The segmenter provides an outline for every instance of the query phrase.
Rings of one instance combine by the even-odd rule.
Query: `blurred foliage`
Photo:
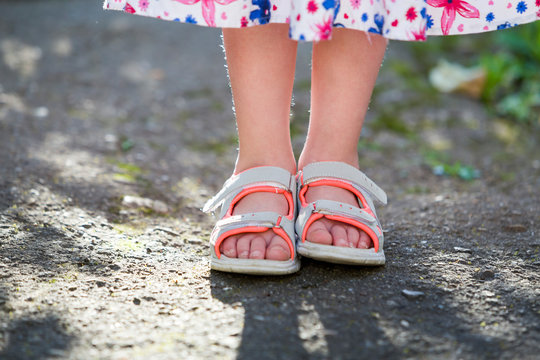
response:
[[[540,20],[530,24],[525,24],[509,29],[480,34],[464,36],[430,37],[426,43],[414,43],[412,47],[418,70],[425,74],[427,69],[432,69],[441,58],[468,66],[482,65],[486,72],[486,79],[481,99],[491,111],[498,115],[521,123],[540,125]]]
[[[526,26],[521,26],[508,31],[498,31],[494,39],[495,45],[500,49],[494,54],[483,54],[480,61],[486,71],[487,75],[482,99],[502,115],[511,117],[521,122],[535,123],[540,124],[540,21]]]
[[[448,154],[442,152],[431,150],[424,150],[424,161],[432,170],[435,175],[456,177],[466,181],[471,181],[480,177],[480,171],[472,166],[463,164],[459,162],[451,162],[448,158]]]

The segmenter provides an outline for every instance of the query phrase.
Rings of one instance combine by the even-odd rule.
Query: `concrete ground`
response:
[[[420,53],[404,43],[392,43],[382,70],[359,147],[362,169],[389,194],[389,206],[380,209],[386,240],[387,266],[374,268],[331,265],[303,259],[301,272],[286,277],[253,277],[210,271],[208,238],[214,220],[198,210],[230,174],[234,163],[236,142],[234,119],[218,30],[102,11],[99,0],[4,1],[0,3],[0,300],[0,359],[253,359],[361,359],[365,358],[508,359],[537,359],[540,341],[539,270],[540,170],[538,129],[499,119],[475,100],[464,96],[440,94],[427,83],[427,68],[418,69]],[[310,45],[304,43],[299,50],[291,130],[296,151],[300,149],[308,122]],[[463,41],[470,47],[488,37],[476,37]]]

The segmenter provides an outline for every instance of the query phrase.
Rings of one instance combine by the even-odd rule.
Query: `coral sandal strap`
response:
[[[370,236],[374,244],[375,253],[383,247],[384,238],[378,219],[371,213],[361,208],[354,207],[348,204],[329,200],[319,200],[300,209],[296,224],[297,233],[302,243],[305,242],[308,228],[314,221],[324,217],[353,225],[359,228]]]
[[[300,207],[295,226],[296,232],[299,238],[298,250],[299,254],[319,260],[346,264],[369,265],[382,265],[385,261],[383,249],[384,239],[383,232],[375,211],[373,200],[386,204],[387,197],[384,191],[359,170],[347,164],[339,162],[320,162],[307,165],[298,175],[298,202]],[[328,219],[352,225],[365,232],[373,240],[374,247],[370,249],[347,248],[313,243],[306,241],[307,231],[313,222],[324,217]],[[311,186],[320,186],[322,185],[332,186],[345,189],[355,194],[359,200],[360,207],[353,206],[345,203],[329,200],[319,200],[308,204],[305,198],[306,190]]]
[[[326,162],[321,162],[313,163],[304,167],[300,174],[300,181],[302,186],[321,179],[339,179],[349,182],[361,192],[367,192],[370,196],[372,198],[383,204],[387,204],[387,197],[386,193],[363,173],[354,167],[345,163],[328,161]]]
[[[211,267],[216,270],[249,274],[266,275],[281,275],[288,274],[298,271],[300,267],[300,262],[296,252],[296,237],[294,225],[294,220],[296,213],[296,177],[284,169],[278,167],[262,166],[249,169],[233,176],[226,181],[222,189],[204,205],[203,211],[207,212],[214,211],[221,205],[219,217],[210,237],[211,247]],[[283,261],[262,259],[251,259],[229,258],[221,253],[220,248],[221,243],[230,236],[245,233],[253,233],[262,232],[270,230],[285,240],[292,258]],[[287,199],[289,206],[289,214],[283,215],[271,211],[232,215],[235,204],[245,196],[257,192],[269,192],[281,194]]]
[[[230,236],[241,233],[252,232],[262,232],[271,229],[279,236],[283,238],[287,243],[291,254],[291,258],[293,261],[296,255],[295,242],[294,222],[286,217],[273,212],[261,212],[231,216],[218,221],[211,235],[210,241],[215,253],[218,258],[221,258],[220,247],[223,240]]]
[[[240,192],[250,187],[261,186],[270,186],[290,192],[293,194],[295,193],[295,176],[291,175],[287,170],[277,167],[266,166],[262,167],[257,167],[246,170],[238,174],[231,176],[225,183],[222,189],[212,198],[206,202],[203,208],[203,212],[208,212],[213,211],[222,205],[222,212],[220,218],[224,216],[228,209],[230,204]]]

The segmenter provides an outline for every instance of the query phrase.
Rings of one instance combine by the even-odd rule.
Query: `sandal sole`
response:
[[[316,244],[307,241],[298,244],[297,249],[299,254],[306,257],[321,261],[339,264],[352,265],[379,266],[385,264],[385,258],[384,251],[381,249],[378,253],[373,249],[362,249],[339,247],[330,245]]]
[[[211,268],[215,270],[226,272],[254,275],[285,275],[294,273],[300,270],[300,261],[297,257],[293,260],[282,261],[270,260],[246,259],[229,258],[222,254],[220,259],[213,256],[211,258]]]

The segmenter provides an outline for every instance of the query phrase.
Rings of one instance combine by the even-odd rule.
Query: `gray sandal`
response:
[[[296,237],[294,229],[294,221],[296,214],[296,178],[286,170],[278,167],[263,166],[249,169],[231,177],[225,183],[221,191],[217,194],[204,205],[203,212],[212,212],[221,206],[219,218],[212,232],[210,240],[211,244],[211,268],[220,271],[239,273],[263,275],[280,275],[294,273],[300,269],[300,262],[296,253]],[[243,233],[266,232],[270,228],[287,242],[291,255],[290,259],[283,261],[260,259],[250,259],[230,258],[220,253],[220,245],[227,237]],[[273,212],[261,212],[238,215],[232,215],[233,208],[243,197],[254,192],[267,192],[283,194],[289,203],[289,214],[283,215]]]
[[[339,162],[318,162],[307,166],[297,175],[298,181],[298,194],[299,214],[296,221],[296,231],[299,239],[298,248],[298,253],[306,257],[334,263],[358,265],[382,265],[386,262],[383,248],[384,238],[382,228],[375,211],[373,200],[386,204],[387,198],[385,192],[360,171],[352,166]],[[315,221],[323,217],[352,225],[367,233],[374,244],[373,248],[365,249],[342,247],[313,243],[306,240],[307,229]],[[319,200],[308,204],[305,199],[305,194],[308,188],[322,185],[333,186],[345,189],[356,195],[361,208],[344,203],[328,200]]]

